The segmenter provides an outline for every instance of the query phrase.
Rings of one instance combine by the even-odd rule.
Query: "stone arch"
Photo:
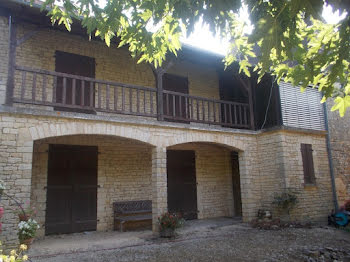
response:
[[[243,152],[243,150],[239,148],[235,147],[231,145],[220,143],[209,141],[191,141],[189,142],[181,143],[168,146],[167,145],[167,149],[170,149],[178,147],[182,145],[191,144],[197,144],[210,145],[212,146],[224,148],[228,150],[239,152]]]
[[[208,143],[217,145],[225,147],[235,151],[242,152],[246,150],[246,146],[243,141],[244,140],[239,138],[241,137],[237,137],[233,134],[229,134],[224,136],[220,135],[216,135],[212,133],[190,132],[186,132],[173,138],[166,141],[164,146],[168,148],[179,144],[192,143]]]
[[[152,196],[151,180],[152,172],[152,151],[154,146],[148,143],[132,138],[123,137],[114,135],[94,134],[85,134],[70,132],[69,136],[67,131],[64,135],[56,136],[49,136],[33,141],[33,160],[31,180],[31,199],[32,205],[37,207],[37,220],[42,224],[46,223],[47,196],[47,191],[49,144],[56,144],[74,146],[98,146],[97,177],[98,188],[97,194],[97,231],[110,230],[113,228],[113,220],[112,205],[113,201],[136,200],[141,200]],[[43,228],[38,231],[38,236],[44,236],[45,232]],[[113,188],[119,188],[118,193]]]
[[[27,139],[33,141],[49,138],[73,135],[102,135],[119,137],[126,138],[141,142],[146,143],[154,147],[156,144],[150,133],[137,128],[134,126],[130,126],[121,124],[111,123],[90,122],[70,121],[65,122],[57,123],[45,123],[34,126],[28,128],[28,134]]]
[[[237,209],[240,197],[240,189],[233,190],[233,152],[243,153],[244,151],[226,144],[203,141],[196,141],[177,144],[167,147],[168,153],[168,159],[169,163],[179,163],[174,166],[174,164],[169,164],[175,169],[168,169],[168,187],[170,191],[169,199],[176,199],[182,196],[191,196],[189,204],[182,205],[193,208],[196,204],[198,212],[197,215],[199,219],[215,217],[224,217],[241,216],[241,213]],[[183,165],[186,171],[180,173],[185,175],[180,175],[178,169],[182,163],[189,163],[193,154],[187,150],[194,152],[194,165],[195,169],[189,168],[187,164]],[[180,200],[180,202],[169,202],[170,211],[175,211],[176,208],[181,209],[182,202],[184,203],[188,201]],[[196,190],[196,198],[185,189]],[[187,186],[178,186],[177,183],[181,183],[182,180]],[[186,180],[193,181],[197,182],[194,184],[187,184]],[[175,152],[179,150],[186,150],[183,152]],[[233,193],[238,191],[238,195]],[[178,195],[179,190],[182,192]],[[234,203],[236,202],[236,210]],[[184,159],[179,161],[182,157]],[[192,178],[185,178],[189,176]],[[177,190],[174,188],[180,188]]]

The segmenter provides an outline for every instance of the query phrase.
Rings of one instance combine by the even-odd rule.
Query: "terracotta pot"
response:
[[[160,231],[160,237],[165,238],[171,238],[175,237],[175,230],[170,228],[167,228]]]
[[[27,247],[28,250],[30,248],[32,243],[34,239],[35,238],[28,238],[30,239],[26,239],[20,240],[20,244],[25,244]]]
[[[19,220],[22,221],[28,221],[30,217],[30,215],[26,214],[24,214],[20,213],[19,215],[18,213]]]

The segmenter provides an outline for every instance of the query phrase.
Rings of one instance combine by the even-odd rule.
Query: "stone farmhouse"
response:
[[[258,85],[255,78],[249,79],[234,73],[234,69],[224,70],[221,56],[191,47],[184,47],[177,57],[170,57],[161,69],[145,64],[138,64],[130,56],[127,48],[108,47],[98,39],[89,39],[77,21],[69,33],[62,26],[52,26],[45,13],[21,0],[0,1],[0,152],[0,179],[5,181],[7,193],[20,201],[37,209],[36,219],[42,226],[38,233],[39,237],[49,234],[113,230],[113,203],[117,201],[152,200],[153,230],[157,231],[157,218],[166,211],[181,212],[187,219],[201,219],[217,217],[241,217],[245,223],[255,218],[259,209],[273,210],[273,216],[278,214],[272,203],[276,194],[292,187],[298,194],[299,203],[290,215],[299,220],[326,221],[327,216],[334,207],[334,198],[327,146],[326,115],[317,90],[309,88],[303,93],[285,82],[278,86],[267,76]],[[16,204],[4,195],[0,204],[5,207],[1,240],[8,245],[16,243],[18,218],[10,209]],[[346,170],[338,170],[348,194]]]

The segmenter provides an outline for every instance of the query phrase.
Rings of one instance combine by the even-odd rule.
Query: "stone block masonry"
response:
[[[329,123],[330,139],[332,154],[335,180],[339,205],[343,205],[345,201],[350,199],[350,113],[348,109],[346,114],[342,119],[337,111],[333,112],[329,111],[333,105],[333,101],[328,101],[327,106]]]
[[[45,187],[47,175],[47,155],[48,143],[87,145],[97,145],[99,149],[98,183],[101,187],[98,191],[98,230],[110,230],[112,225],[111,204],[114,200],[151,199],[153,203],[153,228],[156,229],[156,218],[167,209],[166,150],[177,148],[191,148],[196,151],[199,218],[233,215],[231,171],[229,153],[236,150],[239,154],[242,199],[243,221],[249,221],[255,217],[259,208],[272,208],[271,204],[273,193],[282,192],[284,185],[296,186],[300,192],[300,206],[296,209],[305,219],[324,220],[332,208],[329,169],[326,160],[325,135],[282,130],[267,132],[253,132],[185,127],[180,124],[152,123],[153,122],[135,124],[126,122],[80,119],[72,117],[35,115],[3,112],[0,116],[0,175],[7,185],[9,195],[15,196],[23,202],[30,200],[32,205],[39,207],[38,218],[43,224],[45,215]],[[300,143],[307,143],[313,144],[316,184],[313,188],[306,188],[303,183]],[[15,205],[5,198],[1,202],[5,207],[3,232],[0,237],[3,242],[10,244],[16,244],[16,227],[19,219],[8,208]]]

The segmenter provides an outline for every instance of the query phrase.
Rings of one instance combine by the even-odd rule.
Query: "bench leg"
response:
[[[123,232],[123,227],[124,221],[121,221],[120,224],[120,232]]]

